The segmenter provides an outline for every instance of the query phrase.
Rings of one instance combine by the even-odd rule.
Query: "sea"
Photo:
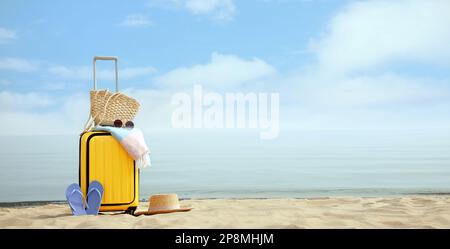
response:
[[[146,199],[153,194],[162,193],[177,193],[181,199],[196,198],[299,198],[349,196],[384,196],[446,194],[450,193],[450,132],[443,130],[393,130],[281,131],[278,138],[270,140],[261,140],[257,132],[247,131],[237,131],[197,130],[190,130],[155,132],[147,133],[145,138],[151,150],[152,166],[141,170],[140,179],[140,199]],[[0,203],[61,201],[65,199],[65,190],[67,186],[78,181],[78,160],[79,134],[67,135],[25,136],[0,136]]]

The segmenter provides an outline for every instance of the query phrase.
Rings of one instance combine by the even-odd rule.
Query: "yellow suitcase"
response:
[[[98,181],[103,185],[104,191],[100,211],[125,211],[128,213],[133,214],[139,204],[139,169],[136,168],[135,162],[122,147],[120,143],[108,132],[96,131],[82,134],[80,138],[79,151],[79,184],[85,197],[86,196],[89,183],[94,180]]]

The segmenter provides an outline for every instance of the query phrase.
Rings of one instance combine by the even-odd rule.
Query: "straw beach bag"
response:
[[[132,121],[138,112],[140,105],[138,101],[124,94],[119,92],[118,83],[118,65],[117,67],[118,58],[109,56],[95,56],[93,63],[93,77],[94,81],[93,90],[90,91],[90,115],[88,120],[85,125],[84,132],[89,131],[99,125],[107,125],[112,126],[115,120],[120,119],[124,124],[128,121]],[[96,60],[115,60],[115,74],[116,92],[114,93],[107,90],[96,90]]]

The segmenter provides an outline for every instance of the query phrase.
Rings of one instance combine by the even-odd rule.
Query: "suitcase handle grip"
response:
[[[93,79],[94,81],[93,90],[96,90],[96,61],[99,60],[113,60],[115,63],[115,76],[116,92],[120,91],[119,90],[118,85],[118,57],[114,56],[95,56],[93,60]]]

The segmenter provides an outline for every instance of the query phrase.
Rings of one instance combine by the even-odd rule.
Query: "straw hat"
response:
[[[144,214],[145,215],[150,215],[167,213],[178,212],[190,211],[192,208],[185,208],[187,207],[182,208],[180,207],[179,200],[177,194],[157,194],[159,195],[154,195],[150,197],[149,202],[149,206],[148,211],[143,211],[135,212],[134,215],[137,216]]]

